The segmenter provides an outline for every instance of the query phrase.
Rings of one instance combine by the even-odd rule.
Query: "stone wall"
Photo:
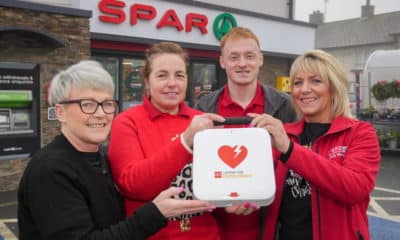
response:
[[[30,159],[13,159],[11,160],[6,160],[0,161],[0,192],[11,191],[13,191],[17,189],[22,173],[24,170],[29,160]]]
[[[49,121],[47,115],[48,105],[46,99],[46,89],[53,76],[59,71],[80,60],[90,58],[90,42],[89,17],[84,14],[68,14],[69,10],[65,8],[56,8],[51,11],[41,11],[9,7],[5,7],[0,5],[0,28],[11,28],[26,29],[40,32],[57,39],[64,43],[64,47],[56,47],[48,42],[44,39],[28,32],[19,31],[11,32],[0,32],[0,62],[12,62],[40,64],[40,116],[37,116],[40,120],[41,142],[42,146],[50,142],[59,132],[59,126],[58,122],[53,120]],[[0,191],[11,190],[16,189],[21,174],[27,162],[27,159],[0,160]],[[63,10],[58,14],[57,10]]]

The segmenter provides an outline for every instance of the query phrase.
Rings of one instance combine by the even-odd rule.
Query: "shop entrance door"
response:
[[[187,94],[188,98],[189,106],[193,106],[200,97],[208,94],[208,93],[217,89],[225,83],[224,80],[222,83],[218,81],[217,73],[218,71],[218,66],[217,62],[203,61],[191,61],[191,67],[189,79],[189,85]]]

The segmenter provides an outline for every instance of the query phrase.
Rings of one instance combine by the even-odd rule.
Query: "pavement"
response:
[[[400,151],[393,151],[389,152],[383,152],[381,164],[374,190],[371,195],[371,199],[368,210],[369,224],[371,236],[371,240],[396,240],[400,239],[400,164]]]
[[[376,183],[376,186],[371,194],[371,199],[368,211],[369,225],[370,223],[371,240],[396,240],[400,239],[400,151],[394,151],[390,152],[383,152],[381,164]],[[17,191],[8,191],[6,192],[0,192],[0,240],[14,240],[18,239],[17,212]]]
[[[0,192],[0,240],[16,240],[18,235],[17,218],[17,191],[8,191],[6,192]]]

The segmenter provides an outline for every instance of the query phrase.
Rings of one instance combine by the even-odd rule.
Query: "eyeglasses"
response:
[[[101,106],[105,114],[111,114],[116,112],[119,101],[115,100],[105,100],[101,102],[91,99],[78,99],[76,100],[68,100],[60,102],[58,103],[61,104],[75,104],[73,103],[79,104],[80,107],[82,112],[86,114],[92,114],[96,112],[99,106]]]

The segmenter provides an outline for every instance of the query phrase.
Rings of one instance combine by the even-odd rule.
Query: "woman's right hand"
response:
[[[226,119],[219,115],[211,113],[207,113],[203,114],[194,116],[191,122],[183,134],[183,137],[186,143],[189,147],[193,147],[193,141],[194,135],[198,132],[202,130],[209,129],[214,127],[213,122],[214,121],[222,122]]]
[[[197,213],[200,212],[211,211],[216,208],[216,206],[205,201],[197,200],[189,200],[177,199],[171,198],[175,195],[178,195],[183,189],[179,187],[171,187],[166,190],[162,191],[153,201],[153,202],[157,207],[164,217],[168,218],[173,217],[179,216],[183,214]]]
[[[289,150],[290,140],[284,128],[282,121],[270,115],[266,114],[260,114],[250,113],[247,115],[253,118],[253,119],[251,123],[252,126],[257,127],[263,128],[267,130],[271,136],[272,140],[272,145],[279,151],[283,153],[285,153]]]

